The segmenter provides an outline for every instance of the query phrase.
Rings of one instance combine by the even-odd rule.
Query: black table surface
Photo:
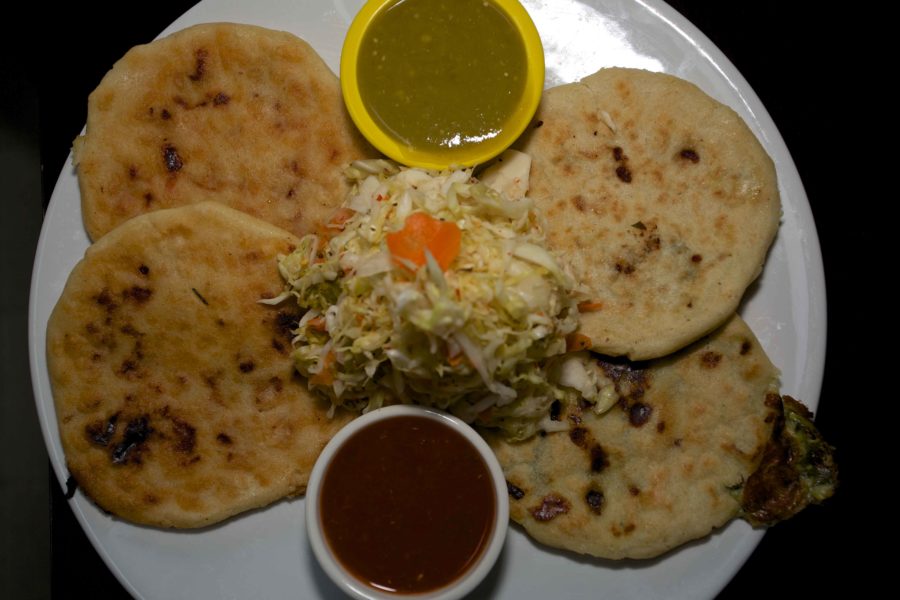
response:
[[[837,446],[843,485],[834,499],[770,530],[752,556],[719,597],[730,598],[824,594],[859,571],[865,559],[856,523],[861,516],[863,477],[861,473],[864,420],[863,411],[839,412],[844,397],[856,393],[836,349],[852,347],[863,316],[853,309],[857,260],[844,249],[865,246],[864,230],[845,227],[850,178],[842,174],[859,175],[865,167],[853,142],[834,135],[848,116],[848,99],[854,86],[853,73],[843,73],[844,86],[829,85],[835,64],[847,49],[848,40],[831,36],[835,31],[851,29],[845,15],[811,10],[811,4],[773,1],[702,2],[695,0],[669,2],[714,42],[738,68],[763,101],[782,134],[801,174],[815,217],[822,246],[828,286],[828,356],[817,422],[825,437]],[[35,31],[36,51],[32,54],[30,44],[21,48],[39,90],[41,151],[45,208],[73,140],[85,122],[87,96],[108,69],[130,46],[150,40],[194,3],[180,1],[123,9],[120,15],[74,2],[52,10],[54,25]],[[128,597],[97,555],[76,522],[51,471],[52,596],[68,597],[87,592],[93,598]],[[865,578],[857,581],[857,592],[866,591]]]

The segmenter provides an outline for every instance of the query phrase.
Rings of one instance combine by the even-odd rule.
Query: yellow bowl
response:
[[[520,97],[502,117],[501,126],[492,130],[485,140],[452,146],[410,142],[402,138],[373,114],[360,88],[359,58],[361,49],[370,31],[370,27],[395,6],[403,2],[414,2],[418,0],[369,0],[355,17],[346,36],[341,55],[340,74],[343,97],[352,120],[373,146],[401,164],[432,169],[442,169],[450,167],[467,167],[483,163],[498,155],[512,144],[527,127],[537,109],[542,94],[544,78],[544,57],[542,43],[533,22],[527,12],[517,0],[488,0],[512,25],[523,46],[525,61],[524,83]],[[415,49],[416,40],[408,39],[409,43],[411,50]],[[420,78],[423,84],[428,84],[427,78]],[[409,110],[420,110],[414,106]]]

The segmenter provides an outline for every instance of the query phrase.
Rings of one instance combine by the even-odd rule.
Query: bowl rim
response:
[[[340,78],[342,94],[350,117],[365,138],[378,150],[392,159],[406,166],[438,170],[459,167],[469,167],[484,163],[497,156],[514,143],[528,126],[539,106],[544,86],[545,69],[543,45],[533,20],[519,0],[488,0],[507,15],[520,35],[526,53],[526,76],[522,95],[501,134],[489,144],[479,143],[471,144],[465,152],[455,150],[453,159],[447,159],[447,151],[416,149],[404,144],[380,127],[368,112],[358,86],[357,58],[365,35],[372,23],[391,6],[404,0],[368,0],[352,20],[343,44],[340,60]]]
[[[505,544],[509,523],[509,502],[505,476],[495,455],[484,439],[469,425],[460,419],[441,410],[415,405],[393,405],[371,411],[355,419],[342,428],[326,445],[313,467],[306,490],[305,507],[305,517],[308,541],[319,564],[331,580],[345,593],[360,600],[396,600],[400,598],[413,598],[417,600],[453,600],[461,598],[470,592],[481,582],[494,566]],[[477,562],[463,575],[446,586],[428,592],[395,594],[381,591],[366,584],[355,577],[344,568],[333,554],[325,539],[320,522],[319,502],[323,477],[338,450],[357,432],[380,421],[407,416],[423,417],[440,422],[461,434],[476,450],[482,458],[491,475],[495,494],[495,519],[488,542]]]

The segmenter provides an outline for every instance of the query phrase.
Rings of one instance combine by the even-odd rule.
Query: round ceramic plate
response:
[[[546,87],[573,81],[609,65],[662,71],[687,79],[742,115],[776,163],[784,211],[781,228],[760,280],[750,290],[740,311],[782,373],[783,391],[816,407],[823,373],[825,344],[825,292],[820,250],[810,209],[799,176],[783,141],[763,106],[740,74],[710,41],[675,11],[659,1],[524,0],[546,47]],[[105,515],[78,491],[71,502],[74,513],[107,565],[130,592],[138,597],[243,598],[253,597],[338,598],[341,594],[315,563],[304,533],[304,499],[284,501],[204,530],[186,532],[168,531],[131,525]],[[740,520],[710,536],[652,561],[603,561],[550,550],[531,541],[517,528],[512,528],[497,566],[477,590],[475,596],[517,600],[558,596],[657,599],[712,597],[727,583],[763,536]],[[69,161],[60,175],[47,212],[35,259],[29,315],[30,357],[37,408],[50,457],[61,485],[67,478],[46,365],[45,333],[48,319],[71,270],[89,244],[82,222],[77,179]],[[234,21],[287,30],[308,41],[337,73],[343,37],[362,0],[258,0],[252,3],[205,0],[174,22],[162,35],[202,22]]]

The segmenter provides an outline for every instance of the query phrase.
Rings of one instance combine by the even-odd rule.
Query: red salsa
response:
[[[358,579],[380,590],[402,593],[419,593],[437,589],[453,582],[477,562],[487,545],[496,517],[494,485],[488,467],[478,452],[462,434],[435,419],[415,416],[401,416],[375,422],[355,433],[335,454],[324,475],[319,506],[324,537],[339,563]]]

